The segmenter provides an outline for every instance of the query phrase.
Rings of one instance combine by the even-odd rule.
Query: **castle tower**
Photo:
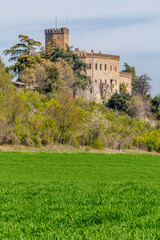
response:
[[[52,29],[45,29],[45,45],[46,47],[49,42],[51,45],[55,45],[56,44],[60,47],[64,49],[66,49],[66,46],[69,46],[69,29],[65,28],[56,28]]]

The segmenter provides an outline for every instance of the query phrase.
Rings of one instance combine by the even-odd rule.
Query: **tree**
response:
[[[123,64],[125,65],[123,65],[125,69],[121,72],[125,72],[133,74],[132,75],[132,79],[136,77],[135,67],[131,66],[126,63]]]
[[[8,68],[16,74],[18,74],[20,73],[28,67],[32,67],[38,62],[39,64],[42,60],[40,56],[36,51],[37,47],[41,47],[41,43],[27,36],[23,35],[19,35],[18,38],[19,38],[19,42],[9,49],[6,49],[4,52],[5,55],[11,55],[10,59],[9,60],[10,62],[14,61],[16,63]]]
[[[136,77],[136,79],[134,81],[134,87],[132,88],[133,90],[131,91],[135,94],[139,94],[144,97],[150,92],[151,87],[150,83],[151,79],[147,74],[143,74],[145,75],[142,75],[138,77]]]
[[[140,95],[133,95],[132,97],[131,104],[127,111],[128,114],[132,117],[134,117],[140,120],[144,121],[149,118],[150,118],[151,114],[151,102],[148,100],[144,98]]]
[[[129,66],[126,62],[124,65],[125,70],[123,70],[123,72],[127,72],[132,74],[132,94],[140,95],[144,97],[148,94],[151,88],[151,87],[150,83],[151,79],[147,74],[144,74],[140,76],[136,76],[135,68],[133,66]]]
[[[5,66],[2,61],[0,57],[0,90],[5,97],[8,97],[10,93],[13,89],[12,81],[11,77],[7,72]]]
[[[127,87],[124,83],[120,83],[119,87],[120,91],[121,94],[126,93],[127,93]]]
[[[60,140],[61,143],[64,144],[65,136],[66,133],[71,131],[72,133],[81,127],[83,123],[84,119],[84,112],[80,107],[76,105],[76,100],[74,99],[73,98],[72,94],[68,89],[64,88],[55,96],[55,100],[53,99],[51,99],[49,104],[48,105],[48,109],[45,114],[53,118],[54,118],[59,130]]]
[[[154,112],[154,114],[159,121],[160,119],[160,95],[158,95],[154,97],[151,102],[152,103],[152,107],[151,110],[153,114]]]
[[[110,126],[109,122],[105,115],[106,114],[104,114],[100,111],[97,109],[96,109],[90,113],[87,117],[87,121],[86,126],[87,130],[89,130],[89,131],[92,136],[92,137],[96,139],[101,138],[101,136],[106,134]]]
[[[67,47],[67,49],[65,50],[56,45],[54,46],[48,45],[47,47],[47,51],[44,51],[44,49],[42,49],[41,54],[42,57],[46,59],[50,59],[50,61],[55,63],[56,62],[64,60],[65,61],[68,63],[72,70],[74,75],[74,83],[72,86],[74,96],[77,90],[78,89],[85,90],[91,83],[91,78],[87,76],[86,71],[88,67],[86,63],[79,59],[78,55],[76,54],[72,51],[72,47]]]
[[[57,90],[60,84],[59,79],[59,74],[58,70],[55,65],[55,64],[50,62],[50,61],[47,60],[40,64],[37,64],[31,68],[27,68],[21,73],[20,77],[21,81],[26,83],[30,86],[32,86],[36,87],[39,92],[47,94],[47,93],[51,93],[55,90]]]
[[[17,96],[16,90],[13,86],[11,79],[11,76],[7,73],[4,65],[0,59],[0,142],[1,144],[14,143],[18,142],[18,141],[14,132],[14,129],[16,122],[21,114],[24,112],[24,105],[22,101],[18,95]]]
[[[131,102],[131,98],[132,98],[128,93],[126,94],[127,93],[119,94],[116,93],[112,95],[108,102],[106,106],[115,110],[121,110],[127,112],[127,111],[130,106]]]

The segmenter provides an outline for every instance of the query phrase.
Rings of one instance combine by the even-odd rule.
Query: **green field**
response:
[[[145,155],[101,154],[79,153],[63,154],[65,153],[32,153],[0,152],[0,239],[30,239],[70,239],[113,239],[117,240],[122,239],[149,239],[160,239],[160,156]]]

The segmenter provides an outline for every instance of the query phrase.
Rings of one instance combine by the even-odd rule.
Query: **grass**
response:
[[[160,239],[160,157],[152,155],[103,154],[89,153],[34,153],[0,152],[0,239],[45,239],[79,239],[128,239],[149,239]]]

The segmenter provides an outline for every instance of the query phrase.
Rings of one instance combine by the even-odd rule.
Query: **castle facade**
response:
[[[132,74],[124,72],[120,72],[120,56],[99,53],[95,53],[94,51],[81,51],[76,47],[75,52],[79,57],[83,61],[88,65],[87,75],[91,77],[91,84],[86,91],[82,91],[78,90],[76,95],[80,96],[82,95],[91,101],[96,100],[97,102],[101,102],[103,98],[107,99],[111,97],[115,93],[119,93],[120,85],[123,82],[126,86],[127,91],[131,94],[132,78]],[[45,44],[51,43],[52,45],[56,44],[65,49],[69,44],[69,29],[65,28],[58,29],[45,29]]]

